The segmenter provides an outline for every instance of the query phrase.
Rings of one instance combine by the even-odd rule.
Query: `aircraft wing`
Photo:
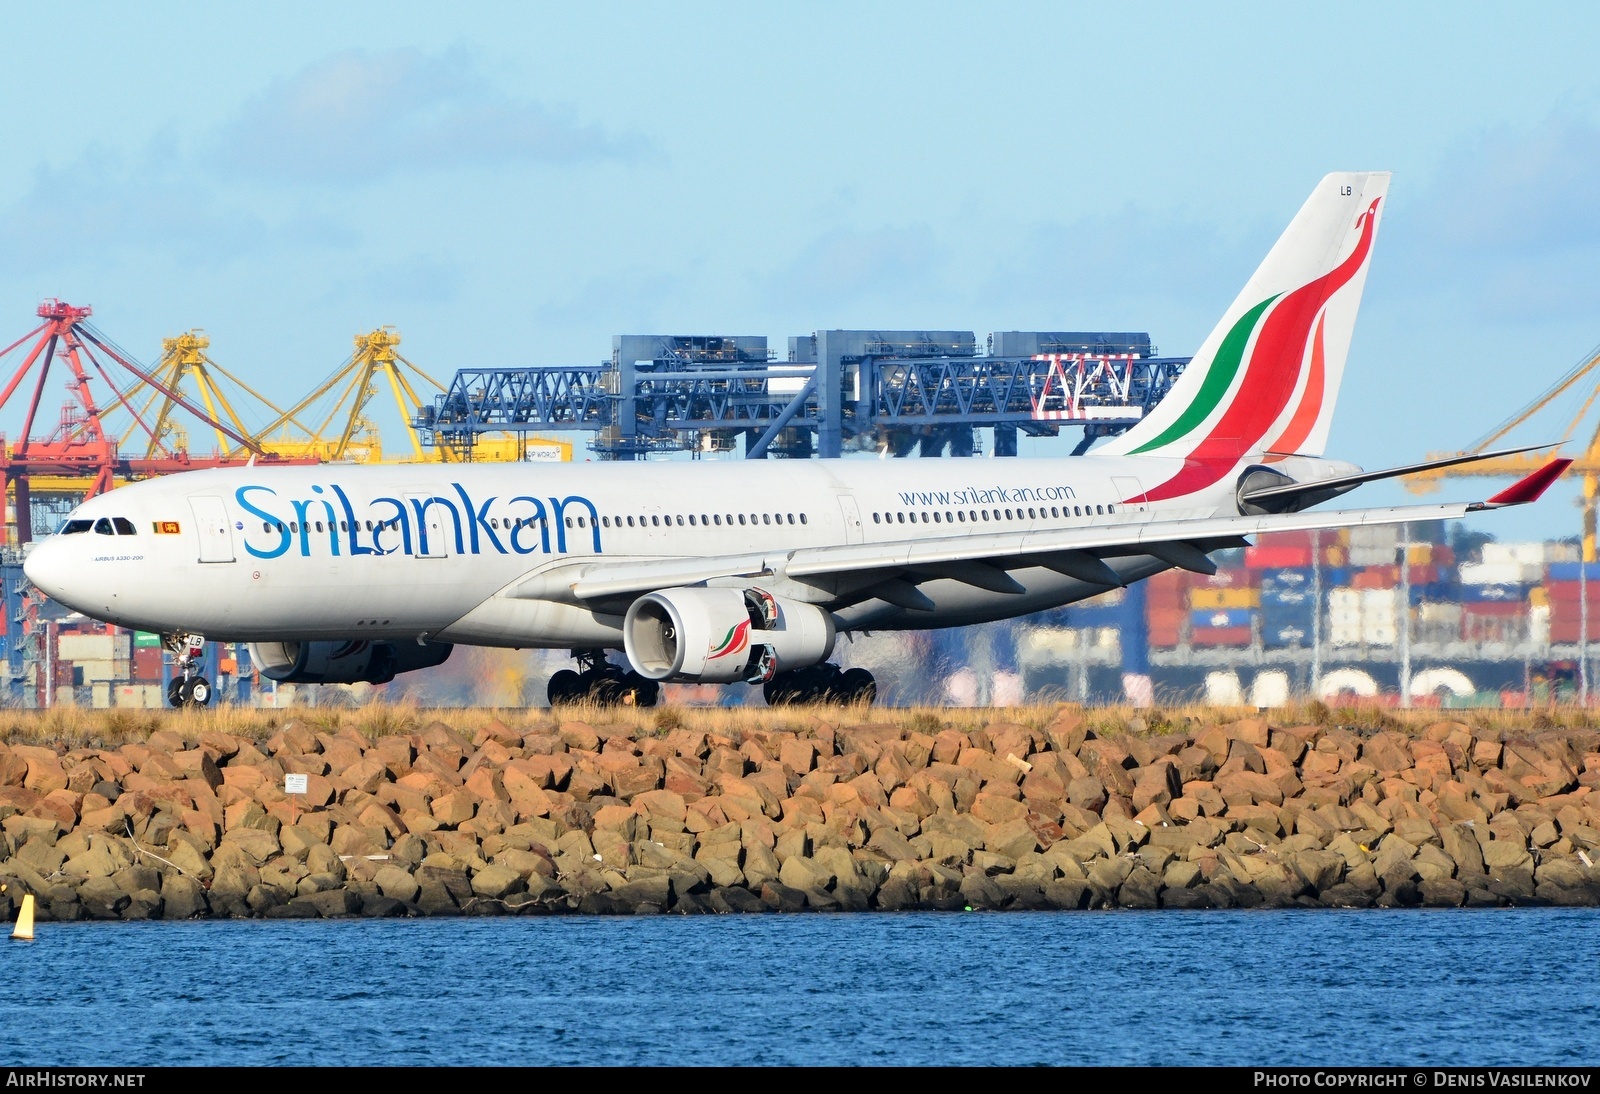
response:
[[[1121,583],[1102,560],[1109,556],[1150,555],[1178,567],[1204,573],[1216,571],[1205,552],[1245,544],[1242,537],[1264,533],[1459,519],[1466,514],[1532,502],[1559,476],[1572,461],[1558,458],[1492,498],[1479,502],[1153,521],[1135,514],[1089,527],[977,534],[945,538],[801,548],[723,556],[642,560],[573,559],[523,579],[508,591],[513,598],[588,602],[725,579],[829,579],[853,575],[878,576],[885,582],[944,576],[996,591],[1009,591],[1006,570],[1042,566],[1110,587]]]

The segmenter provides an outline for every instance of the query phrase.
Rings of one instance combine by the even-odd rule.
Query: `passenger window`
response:
[[[762,523],[765,524],[770,525],[771,521],[770,514],[762,513]]]
[[[941,522],[940,514],[938,512],[934,512],[932,515],[934,523],[938,523]]]
[[[738,522],[741,526],[745,525],[746,521],[744,514],[738,514]]]
[[[982,515],[982,520],[987,521],[990,519],[989,510],[980,511]]]
[[[67,520],[60,530],[60,534],[65,535],[81,534],[87,532],[91,529],[93,522],[85,519]]]
[[[635,525],[634,517],[630,515],[627,518],[627,527],[634,527]]]
[[[800,515],[800,524],[807,524],[807,518],[806,514],[802,513]]]
[[[795,518],[793,513],[789,513],[787,516],[787,522],[790,526],[795,524]]]
[[[693,527],[696,526],[696,516],[693,514],[689,514],[688,519],[689,526]]]
[[[713,521],[715,526],[721,526],[722,522],[722,518],[721,515],[713,515]]]
[[[905,514],[901,512],[896,514],[898,523],[905,524]]]
[[[676,523],[679,527],[684,525],[684,518],[681,514],[676,517]]]

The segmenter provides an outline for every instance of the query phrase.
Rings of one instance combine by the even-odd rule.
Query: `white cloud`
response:
[[[616,136],[545,105],[511,97],[478,74],[464,53],[429,54],[411,48],[374,53],[351,50],[331,56],[270,87],[248,101],[209,143],[209,158],[224,173],[290,182],[353,183],[427,169],[525,162],[562,162],[633,158],[646,153],[646,144],[637,137]]]

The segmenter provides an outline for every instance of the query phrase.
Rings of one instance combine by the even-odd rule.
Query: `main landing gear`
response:
[[[209,705],[215,695],[212,683],[199,673],[199,662],[204,651],[205,641],[204,636],[193,634],[163,635],[163,647],[175,657],[175,674],[169,683],[167,693],[169,705],[178,708],[203,707]]]
[[[841,670],[837,665],[825,663],[804,668],[778,673],[763,685],[763,694],[769,706],[781,706],[824,703],[843,705],[863,704],[870,705],[875,701],[877,693],[875,678],[867,670],[860,668]]]
[[[604,650],[581,650],[573,653],[582,671],[561,670],[552,675],[548,685],[548,700],[552,707],[587,702],[602,706],[654,707],[659,699],[659,684],[632,671],[623,669],[608,662]]]

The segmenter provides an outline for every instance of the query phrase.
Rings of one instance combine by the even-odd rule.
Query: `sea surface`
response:
[[[1593,1065],[1600,1062],[1600,913],[1580,909],[1452,911],[1265,911],[491,918],[424,920],[39,924],[34,942],[0,942],[0,1064],[58,1065],[367,1064],[1266,1064]]]

